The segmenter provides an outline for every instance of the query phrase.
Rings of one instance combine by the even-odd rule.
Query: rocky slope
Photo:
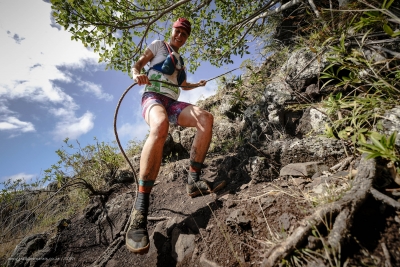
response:
[[[152,193],[149,220],[149,232],[151,236],[151,248],[147,255],[134,255],[124,247],[124,234],[135,195],[134,183],[116,181],[109,196],[92,197],[91,202],[82,213],[60,221],[56,229],[29,236],[23,239],[6,262],[10,266],[249,266],[275,266],[288,264],[294,266],[400,266],[400,248],[399,189],[379,162],[362,158],[349,143],[321,136],[327,117],[317,103],[328,92],[320,91],[319,73],[328,65],[326,59],[316,60],[315,54],[308,49],[300,49],[293,52],[285,64],[270,77],[266,65],[254,71],[261,82],[254,84],[249,74],[242,77],[240,87],[234,83],[228,83],[214,96],[200,102],[200,106],[211,111],[216,119],[211,147],[205,163],[204,178],[211,180],[225,179],[228,183],[227,188],[215,194],[191,198],[184,193],[188,166],[188,153],[194,134],[193,129],[172,128],[164,149],[164,162]],[[383,124],[389,132],[400,128],[400,107],[388,111],[388,120],[383,120]],[[316,104],[304,111],[288,110],[288,103],[305,101]],[[246,103],[237,101],[237,90],[247,90]],[[138,155],[131,160],[137,163]]]

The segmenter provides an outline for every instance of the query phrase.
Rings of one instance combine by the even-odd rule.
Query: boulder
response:
[[[319,172],[320,173],[324,171],[328,171],[329,169],[330,168],[321,162],[306,162],[304,163],[295,163],[289,164],[283,167],[280,171],[280,176],[299,176],[312,177],[315,173]]]
[[[175,228],[172,232],[171,241],[173,245],[173,248],[172,255],[177,262],[181,262],[185,257],[185,256],[189,255],[194,252],[195,246],[195,235],[193,234],[184,234],[179,228]]]
[[[321,56],[321,61],[317,60],[316,54],[308,48],[302,48],[292,53],[290,57],[286,63],[282,67],[280,71],[285,78],[286,83],[295,91],[303,91],[310,85],[316,82],[318,78],[319,73],[322,72],[327,65],[327,61],[324,55]]]
[[[44,233],[36,234],[25,237],[21,242],[17,245],[8,261],[8,266],[13,267],[18,267],[29,266],[30,258],[34,253],[43,249],[48,239],[48,235]]]

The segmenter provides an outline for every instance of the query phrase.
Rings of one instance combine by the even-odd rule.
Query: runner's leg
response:
[[[190,157],[191,161],[202,163],[204,162],[211,140],[212,136],[213,118],[212,114],[199,108],[199,107],[191,105],[182,110],[178,118],[178,125],[185,127],[196,127],[197,131],[191,148]]]

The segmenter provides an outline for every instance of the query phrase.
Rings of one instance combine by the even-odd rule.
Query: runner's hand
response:
[[[205,86],[207,82],[206,80],[201,80],[198,82],[198,86]]]
[[[136,81],[138,85],[151,85],[151,84],[147,76],[148,75],[142,74],[138,74],[140,75],[136,75],[136,77],[133,77],[135,81]]]

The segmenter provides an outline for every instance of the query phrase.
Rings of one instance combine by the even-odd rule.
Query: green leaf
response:
[[[367,156],[367,159],[371,159],[383,156],[381,154],[377,152],[378,153],[372,153]]]
[[[383,27],[383,29],[388,35],[393,36],[394,34],[393,30],[391,28],[388,24],[384,24]]]
[[[386,149],[383,145],[381,141],[382,140],[378,140],[374,138],[376,137],[372,136],[370,138],[374,145],[378,148],[379,148],[380,152],[381,150],[382,152],[386,150]]]
[[[389,2],[385,5],[386,0],[385,0],[383,5],[382,6],[383,8],[388,9],[389,9],[389,8],[392,4],[394,1],[395,0],[389,0]]]
[[[388,145],[390,148],[394,148],[396,141],[397,135],[397,131],[394,131],[389,138]]]

